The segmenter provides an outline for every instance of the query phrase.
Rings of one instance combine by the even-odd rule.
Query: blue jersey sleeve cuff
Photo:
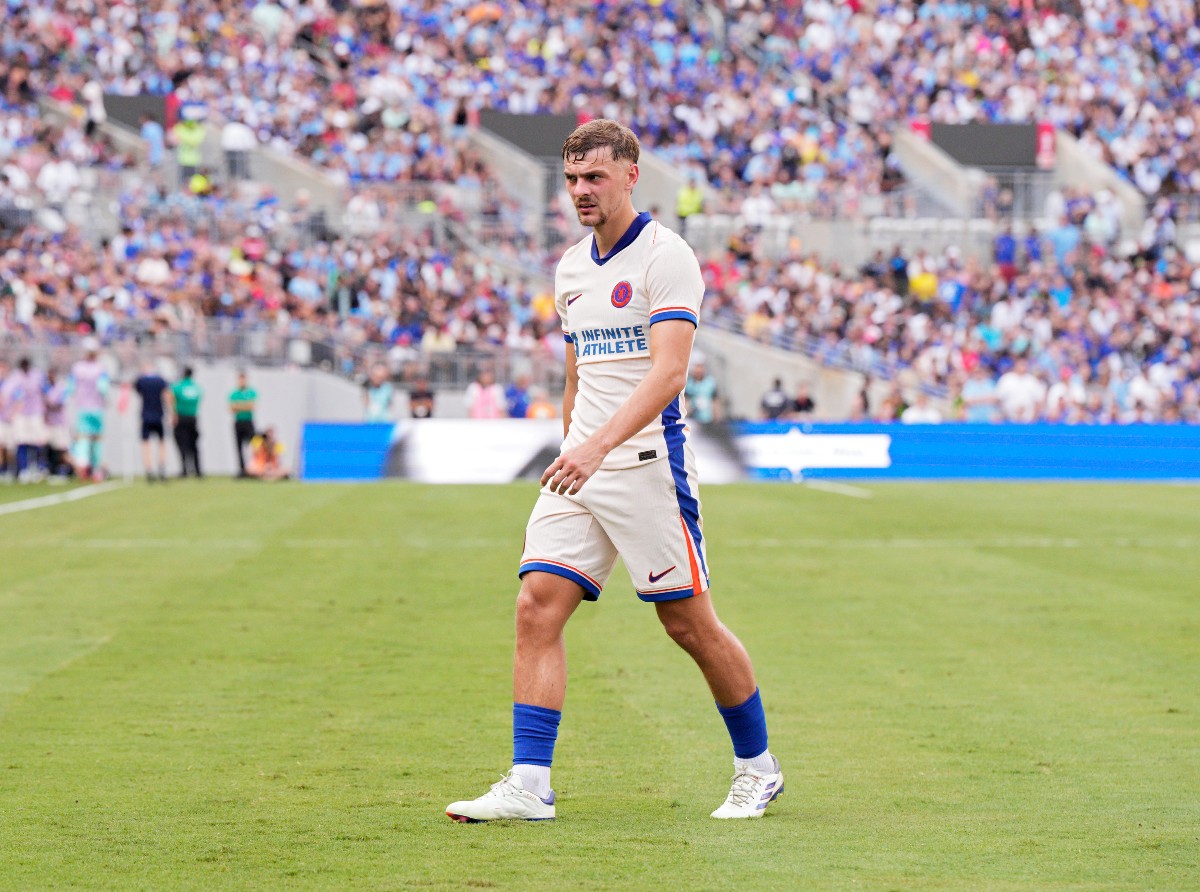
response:
[[[659,322],[678,319],[688,321],[694,326],[698,327],[698,318],[696,314],[687,310],[679,309],[669,309],[650,314],[650,324],[651,326]]]

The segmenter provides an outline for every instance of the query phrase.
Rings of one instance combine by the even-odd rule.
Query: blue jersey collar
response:
[[[642,231],[652,220],[650,212],[640,212],[609,253],[603,259],[599,255],[594,234],[591,243],[591,259],[598,265],[602,266],[635,241]]]

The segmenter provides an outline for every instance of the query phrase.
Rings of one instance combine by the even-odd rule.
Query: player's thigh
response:
[[[581,499],[557,494],[542,490],[528,522],[519,573],[522,578],[534,572],[550,574],[573,582],[582,589],[586,600],[596,600],[609,576],[616,559],[616,548],[603,527]]]
[[[586,485],[598,484],[590,495],[594,510],[622,557],[639,598],[653,602],[687,598],[707,590],[709,582],[694,469],[685,461],[662,460],[630,469],[598,472]]]

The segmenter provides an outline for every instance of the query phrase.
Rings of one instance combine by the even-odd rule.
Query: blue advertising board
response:
[[[395,423],[341,423],[309,422],[303,425],[300,476],[307,481],[357,481],[399,477],[430,483],[497,483],[538,477],[557,455],[562,439],[562,423],[557,419],[486,419],[450,418],[438,419],[405,420]]]
[[[395,425],[390,423],[329,423],[309,422],[304,425],[300,452],[301,458],[300,477],[304,480],[349,481],[375,480],[384,477]]]
[[[1153,480],[1200,480],[1200,426],[1175,425],[1081,426],[1039,424],[1023,425],[946,424],[934,425],[745,422],[735,425],[736,439],[750,477],[762,479],[808,479]]]
[[[1200,482],[1200,426],[1176,425],[1099,426],[951,424],[928,425],[743,422],[733,425],[734,440],[746,475],[753,479],[928,480],[1171,480]],[[539,470],[551,461],[561,439],[561,423],[505,420],[488,422],[449,418],[408,425],[344,423],[306,423],[301,446],[301,477],[307,480],[372,480],[394,475],[441,483],[509,481],[527,476],[531,467]]]

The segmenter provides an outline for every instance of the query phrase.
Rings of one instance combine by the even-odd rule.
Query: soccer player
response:
[[[16,410],[16,401],[12,393],[17,385],[17,370],[11,370],[6,360],[0,359],[0,478],[5,482],[10,482],[16,479],[17,473],[15,450],[12,435],[12,423]]]
[[[686,438],[682,399],[704,285],[698,263],[687,243],[631,204],[640,150],[636,135],[616,122],[600,119],[579,126],[566,141],[562,152],[566,185],[581,223],[594,232],[565,252],[556,271],[555,297],[565,336],[567,377],[563,408],[565,437],[560,456],[543,472],[541,492],[529,522],[519,572],[522,582],[516,605],[512,770],[480,798],[449,804],[447,814],[459,822],[504,819],[546,820],[556,816],[549,774],[567,685],[563,628],[581,602],[597,600],[619,553],[640,599],[653,604],[668,635],[696,661],[710,688],[733,741],[735,769],[730,793],[713,818],[755,818],[783,791],[779,761],[768,751],[766,722],[750,659],[737,638],[719,621],[711,602],[694,460]]]
[[[55,479],[60,480],[69,474],[69,465],[68,461],[71,443],[70,430],[65,409],[67,397],[67,384],[59,379],[58,372],[54,367],[50,367],[46,374],[45,419],[48,443],[48,466]]]
[[[85,357],[72,365],[67,389],[68,395],[72,397],[76,411],[77,451],[76,459],[80,478],[85,480],[92,476],[97,480],[103,479],[101,440],[104,428],[104,412],[110,385],[108,372],[98,359],[100,343],[93,337],[89,336],[82,341]]]
[[[44,421],[45,409],[46,378],[41,370],[33,366],[27,357],[21,359],[18,365],[18,374],[23,377],[17,394],[16,411],[12,421],[12,438],[16,448],[19,479],[24,482],[37,482],[45,478],[45,449],[47,442],[47,434]]]

